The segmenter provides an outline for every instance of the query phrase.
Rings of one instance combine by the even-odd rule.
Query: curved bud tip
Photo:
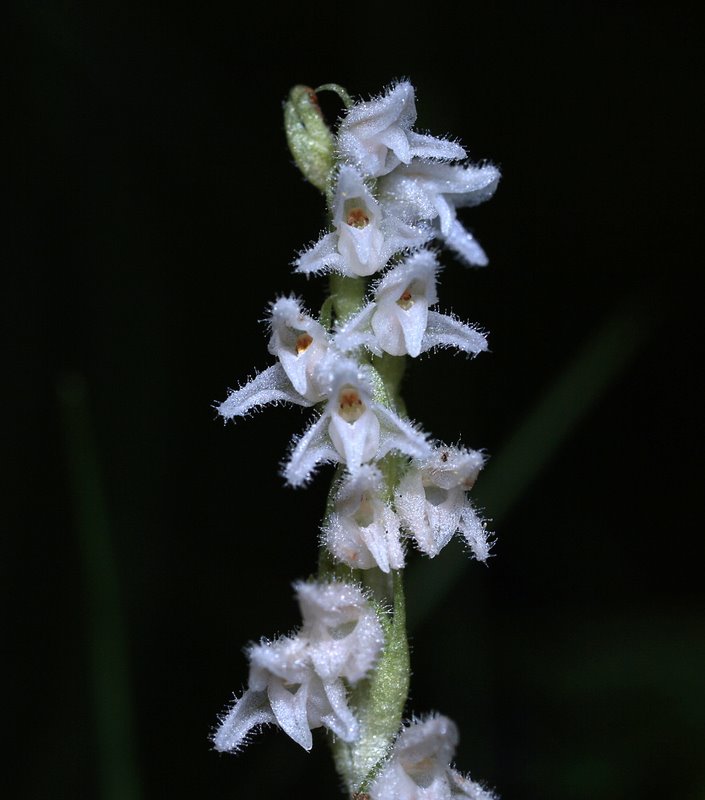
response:
[[[296,164],[306,179],[322,192],[326,190],[329,176],[334,166],[335,154],[335,139],[322,114],[315,91],[308,86],[297,85],[292,88],[284,105],[284,123],[288,145]]]

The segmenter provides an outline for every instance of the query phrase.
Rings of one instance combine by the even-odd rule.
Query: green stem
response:
[[[402,723],[402,717],[407,700],[410,676],[409,651],[406,627],[406,612],[402,570],[387,575],[377,568],[365,570],[354,570],[336,562],[326,548],[322,547],[319,556],[318,579],[356,580],[368,589],[384,632],[385,644],[379,660],[370,676],[356,685],[351,692],[351,701],[360,725],[360,737],[353,743],[331,740],[336,767],[353,796],[365,793],[389,755]],[[332,318],[342,322],[358,311],[364,303],[367,280],[363,278],[352,278],[335,274],[330,279],[330,296],[323,306],[321,316],[330,325]],[[398,392],[405,365],[405,358],[384,357],[371,359],[374,402],[403,411],[405,407]],[[392,499],[405,463],[403,458],[390,454],[380,461],[388,500]],[[340,468],[333,479],[326,509],[326,519],[331,512],[341,473]]]
[[[400,728],[404,709],[408,695],[410,668],[402,571],[395,571],[391,576],[393,608],[391,614],[382,606],[378,606],[378,615],[384,631],[386,645],[371,677],[357,685],[350,695],[360,724],[360,736],[356,742],[347,744],[338,739],[333,746],[334,756],[337,768],[353,795],[365,792],[386,760]],[[371,574],[380,570],[366,570],[365,575],[366,583],[370,583],[375,576]]]
[[[364,301],[367,281],[363,278],[354,278],[334,273],[330,276],[330,294],[332,301],[332,306],[336,321],[343,322],[362,307]]]

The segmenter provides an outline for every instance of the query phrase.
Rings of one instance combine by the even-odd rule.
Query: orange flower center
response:
[[[340,391],[339,398],[339,412],[341,417],[347,422],[352,423],[359,419],[365,411],[365,407],[357,389],[350,386],[346,386]]]
[[[295,343],[295,347],[297,355],[300,355],[307,350],[312,343],[314,339],[309,334],[304,332],[300,334],[297,338]]]
[[[396,302],[403,310],[408,310],[412,307],[413,303],[413,297],[410,290],[407,288],[402,294]]]
[[[352,207],[348,212],[346,221],[349,226],[361,229],[367,226],[370,220],[364,208],[358,207]]]

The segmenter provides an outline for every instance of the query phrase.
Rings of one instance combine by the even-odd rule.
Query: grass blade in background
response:
[[[547,390],[497,456],[491,459],[472,496],[495,523],[509,512],[533,480],[556,453],[575,427],[595,404],[652,332],[655,320],[650,302],[641,298],[620,307],[603,324]],[[415,599],[408,609],[408,630],[412,631],[429,618],[466,569],[467,563],[452,552],[452,557],[443,558],[443,553],[434,560],[432,577],[426,570],[428,565],[419,559],[407,570],[408,596]]]
[[[85,580],[87,615],[86,637],[89,648],[92,699],[95,717],[95,730],[99,764],[98,771],[100,798],[104,800],[139,800],[141,794],[134,752],[132,701],[129,686],[126,636],[119,585],[94,436],[91,423],[85,382],[81,376],[69,375],[60,382],[58,394],[65,436],[68,473],[76,532]]]

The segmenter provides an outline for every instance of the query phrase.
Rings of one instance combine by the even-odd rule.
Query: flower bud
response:
[[[335,161],[335,139],[323,116],[314,90],[307,86],[297,85],[292,88],[284,105],[284,119],[287,142],[296,164],[307,180],[322,192],[326,190],[329,176]]]

